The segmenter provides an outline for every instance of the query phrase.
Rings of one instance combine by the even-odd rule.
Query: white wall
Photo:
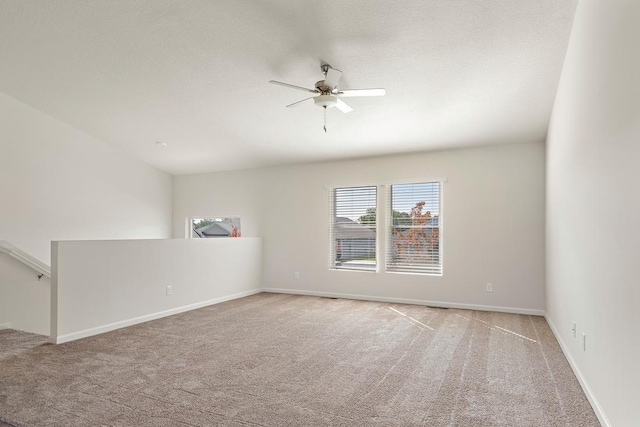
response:
[[[604,424],[618,427],[639,426],[640,345],[637,338],[640,321],[640,292],[638,263],[640,252],[640,200],[638,188],[640,181],[640,59],[637,43],[640,38],[640,3],[633,0],[611,2],[581,1],[578,6],[571,38],[548,133],[547,177],[547,316]],[[574,338],[571,329],[572,322],[577,322],[578,337]],[[583,352],[581,336],[587,334],[587,350]]]
[[[6,240],[45,263],[50,264],[50,241],[55,240],[158,238],[166,238],[171,236],[171,207],[172,177],[140,162],[111,146],[5,95],[0,92],[0,240]]]
[[[50,307],[50,279],[43,276],[39,281],[36,272],[22,263],[3,253],[0,253],[0,272],[2,272],[0,283],[0,325],[14,329],[45,335],[49,335]]]
[[[242,296],[258,292],[261,284],[261,242],[259,238],[135,240],[54,242],[52,261],[52,299],[51,340],[58,343],[69,341]],[[172,286],[172,295],[166,295],[166,286]]]
[[[263,237],[264,251],[263,286],[268,289],[391,300],[398,299],[416,302],[437,302],[460,306],[467,304],[538,313],[544,309],[544,149],[542,142],[347,161],[269,168],[236,172],[180,176],[174,177],[174,237],[184,236],[184,218],[190,215],[240,215],[243,231]],[[355,185],[411,179],[421,180],[435,177],[448,179],[443,188],[443,221],[444,273],[443,277],[385,273],[338,271],[328,269],[328,185]],[[494,293],[485,293],[485,282],[493,283]],[[294,279],[294,271],[300,272],[300,279]]]

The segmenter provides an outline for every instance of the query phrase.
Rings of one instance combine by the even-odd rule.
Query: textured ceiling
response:
[[[211,1],[155,0],[116,1],[100,0],[0,0],[0,91],[104,141],[119,146],[144,161],[172,174],[178,174],[479,145],[526,142],[544,139],[566,49],[577,0],[374,1],[224,0]],[[387,88],[385,98],[345,98],[355,111],[345,114],[335,109],[327,110],[327,135],[322,131],[323,111],[310,100],[295,109],[284,106],[306,97],[306,93],[267,83],[272,79],[309,87],[322,78],[322,61],[344,72],[339,88]]]

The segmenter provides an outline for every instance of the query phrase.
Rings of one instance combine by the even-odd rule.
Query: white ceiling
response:
[[[209,1],[157,0],[114,1],[104,0],[0,0],[0,91],[104,141],[119,146],[140,159],[171,174],[179,174],[479,145],[526,142],[544,139],[566,49],[577,0],[434,0],[375,1],[225,0]],[[293,109],[284,106],[306,97],[306,93],[267,83],[272,79],[309,87],[322,78],[322,61],[344,72],[339,88],[387,88],[385,98],[345,98],[355,111],[345,114],[335,109],[327,111],[328,134],[322,132],[323,110],[309,101]]]

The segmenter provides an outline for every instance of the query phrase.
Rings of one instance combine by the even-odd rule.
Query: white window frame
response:
[[[380,272],[394,274],[420,275],[434,277],[440,277],[444,275],[444,242],[445,228],[444,214],[445,184],[448,180],[442,177],[434,178],[427,178],[397,179],[380,181],[373,183],[366,183],[356,182],[328,185],[324,186],[328,192],[329,204],[329,214],[327,227],[329,231],[328,235],[329,247],[329,269],[336,271],[367,272]],[[439,248],[440,271],[436,273],[420,271],[401,271],[388,268],[387,255],[392,236],[392,214],[391,185],[426,183],[439,182]],[[335,267],[335,245],[334,234],[335,202],[335,189],[352,187],[376,187],[376,269],[345,268],[340,266]]]
[[[413,274],[433,276],[442,276],[444,271],[443,252],[443,217],[443,189],[445,180],[439,179],[432,179],[430,180],[419,180],[396,182],[388,185],[385,193],[386,197],[385,210],[387,217],[385,224],[387,235],[385,242],[385,254],[384,259],[385,271],[389,273],[400,274]],[[392,186],[397,185],[420,184],[430,184],[433,183],[438,183],[438,257],[439,263],[431,266],[412,266],[409,264],[397,264],[391,262],[391,254],[393,250],[393,238],[394,234],[393,215],[393,195]]]

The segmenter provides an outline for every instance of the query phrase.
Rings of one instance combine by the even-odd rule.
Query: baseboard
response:
[[[610,427],[612,426],[597,399],[591,390],[586,380],[582,374],[579,368],[561,337],[556,328],[545,312],[544,316],[564,355],[572,369],[593,409],[596,415],[603,427]]]
[[[241,298],[262,292],[262,289],[255,289],[200,302],[138,317],[80,331],[49,338],[49,342],[56,344],[60,344],[119,329],[141,323],[185,312],[235,299]]]
[[[502,312],[507,313],[531,315],[544,316],[544,310],[521,308],[497,306],[491,306],[459,303],[413,299],[385,297],[351,294],[336,293],[317,291],[296,290],[277,288],[263,288],[262,292],[280,293],[323,297],[338,298],[394,303],[421,305],[446,308],[451,308],[472,310]]]
[[[11,323],[0,323],[0,330],[7,329],[11,329],[12,325]]]

